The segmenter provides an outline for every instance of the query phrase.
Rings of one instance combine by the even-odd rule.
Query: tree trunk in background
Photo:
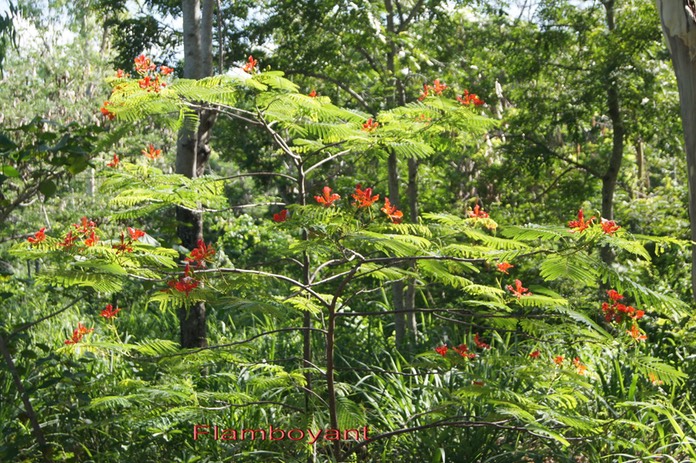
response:
[[[403,305],[404,297],[404,286],[403,281],[396,281],[392,286],[392,297],[394,310],[398,312],[394,314],[395,334],[395,340],[397,347],[401,347],[404,343],[406,330],[405,315],[402,311],[404,307]],[[399,179],[397,158],[395,153],[391,151],[388,158],[388,184],[389,198],[391,203],[400,209]]]
[[[404,96],[401,90],[401,84],[398,80],[395,73],[395,61],[397,50],[397,45],[392,41],[396,31],[394,20],[394,14],[393,5],[391,0],[385,0],[387,31],[390,43],[386,58],[386,62],[388,74],[387,79],[395,81],[395,97],[392,103],[399,105]],[[398,166],[398,161],[395,153],[391,151],[388,158],[388,186],[390,202],[399,209],[401,209]],[[396,346],[400,347],[404,345],[406,330],[406,315],[402,312],[397,312],[394,319],[395,327],[395,336]],[[404,283],[398,280],[392,287],[393,305],[395,311],[402,311],[404,308]]]
[[[419,210],[418,205],[418,173],[419,161],[414,158],[408,159],[408,175],[407,194],[409,209],[409,219],[411,223],[418,223]],[[406,328],[415,340],[417,336],[417,324],[415,308],[416,283],[415,279],[409,280],[404,299],[404,310],[406,310]],[[413,263],[411,268],[415,267],[416,263]]]
[[[696,242],[696,9],[692,0],[657,0],[657,6],[661,21],[663,32],[670,50],[673,65],[678,85],[682,123],[684,134],[688,173],[689,195],[689,214],[691,226],[691,240]],[[692,290],[696,300],[696,245],[692,245]]]
[[[212,72],[212,22],[214,4],[213,0],[182,0],[184,43],[184,78],[197,79],[210,76]],[[186,127],[180,130],[177,142],[176,173],[192,178],[200,176],[204,173],[210,154],[209,141],[212,127],[215,121],[215,115],[208,111],[199,111],[199,124],[196,130]],[[179,311],[181,346],[185,348],[203,347],[207,345],[206,316],[205,303],[199,302],[189,307],[180,307]],[[177,207],[177,230],[182,246],[190,250],[196,247],[198,240],[203,239],[202,213]]]
[[[611,61],[604,76],[607,80],[607,106],[610,119],[612,123],[612,149],[607,169],[602,179],[602,207],[601,211],[602,217],[608,220],[613,220],[614,216],[613,202],[618,178],[623,158],[625,130],[621,108],[618,83],[613,76],[619,64]],[[606,11],[606,23],[609,34],[613,34],[616,28],[614,17],[615,9],[615,0],[605,0],[603,4]],[[609,247],[605,246],[601,251],[602,260],[610,264],[614,259],[614,255]]]

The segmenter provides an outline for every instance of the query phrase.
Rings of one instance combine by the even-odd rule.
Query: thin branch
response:
[[[318,286],[325,283],[329,282],[347,275],[354,273],[354,269],[352,269],[347,271],[325,278],[327,279],[321,280],[318,282],[312,283],[313,286]]]
[[[240,205],[232,206],[224,210],[229,210],[240,209],[257,207],[264,206],[277,205],[284,206],[287,204],[283,202],[268,202],[266,203],[257,203]]]
[[[514,134],[507,134],[506,137],[511,138],[521,138],[530,142],[547,154],[560,160],[583,170],[595,177],[601,179],[603,175],[593,168],[572,159],[552,149],[545,144],[527,135],[523,136]]]
[[[272,334],[281,332],[302,331],[315,331],[323,333],[327,331],[317,328],[291,327],[293,328],[287,328],[272,330],[260,333],[249,338],[240,341],[236,341],[228,343],[202,347],[193,349],[186,349],[188,350],[148,358],[148,360],[159,360],[164,358],[168,358],[188,355],[197,353],[208,350],[212,350],[230,347],[247,343],[259,338]]]
[[[183,103],[196,111],[207,110],[211,110],[229,116],[229,117],[241,120],[253,125],[264,125],[260,122],[233,112],[236,111],[247,113],[249,112],[238,108],[217,104],[203,104],[185,101]],[[253,116],[256,116],[252,113],[249,113]]]
[[[397,264],[405,262],[410,262],[422,260],[451,261],[455,262],[478,263],[482,263],[486,262],[486,259],[478,258],[462,258],[451,256],[403,256],[401,257],[391,257],[369,258],[360,261],[363,263],[382,263]]]
[[[218,268],[220,269],[200,270],[199,273],[209,273],[213,272],[247,274],[270,277],[273,278],[288,282],[306,291],[319,300],[324,307],[329,307],[329,303],[312,289],[309,285],[305,285],[295,279],[282,275],[268,272],[253,270],[229,268]]]
[[[272,124],[267,123],[261,112],[261,110],[257,108],[258,112],[257,116],[264,127],[272,136],[278,145],[287,155],[293,159],[298,166],[301,165],[302,161],[301,157],[294,153],[287,144],[285,140],[272,128]]]
[[[358,46],[357,49],[363,56],[368,62],[373,70],[381,75],[383,75],[386,73],[384,69],[381,65],[380,67],[377,63],[368,52],[367,50],[366,50],[362,47]]]
[[[414,7],[413,7],[405,21],[401,22],[398,28],[398,32],[402,32],[407,28],[410,23],[416,16],[418,14],[424,3],[424,0],[419,0]]]
[[[10,335],[11,337],[21,332],[25,331],[38,324],[53,317],[58,315],[63,312],[67,310],[77,303],[83,299],[83,297],[80,297],[73,300],[62,308],[52,313],[38,319],[32,322],[26,323],[21,325],[13,331]]]
[[[309,172],[325,163],[344,155],[351,153],[351,149],[347,149],[347,150],[342,151],[328,157],[318,162],[307,169],[305,170],[305,174],[308,174]]]
[[[569,166],[555,178],[547,188],[546,188],[540,193],[534,197],[533,202],[537,202],[538,201],[544,196],[559,182],[561,178],[574,169],[573,168],[572,166]]]
[[[310,279],[310,283],[317,277],[320,271],[324,268],[328,266],[333,265],[343,264],[348,262],[351,260],[341,259],[332,259],[328,261],[323,263],[316,268],[314,272],[311,276]]]
[[[369,111],[371,110],[369,105],[360,94],[355,91],[343,81],[336,79],[325,74],[311,72],[297,69],[299,70],[285,70],[286,75],[302,75],[307,77],[311,77],[327,81],[337,86],[346,92],[360,104],[364,108]]]
[[[217,178],[214,180],[230,180],[238,178],[250,177],[257,176],[278,176],[282,177],[287,178],[295,182],[298,180],[290,175],[281,173],[271,172],[253,172],[249,173],[237,174],[229,176]]]

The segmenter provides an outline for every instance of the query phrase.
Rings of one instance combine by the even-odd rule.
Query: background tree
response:
[[[696,32],[690,28],[696,24],[696,9],[693,4],[687,1],[669,1],[659,0],[657,6],[663,32],[669,48],[678,85],[682,124],[684,135],[688,174],[689,192],[689,215],[691,223],[691,240],[696,242],[696,109],[696,63],[693,58],[696,44]],[[692,288],[693,296],[696,300],[696,244],[692,251]]]

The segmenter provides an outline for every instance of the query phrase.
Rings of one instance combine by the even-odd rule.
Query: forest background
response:
[[[46,1],[10,2],[0,16],[0,349],[0,460],[24,462],[221,461],[587,462],[692,461],[696,456],[696,413],[690,402],[696,374],[687,167],[677,84],[655,5],[644,0],[487,2],[423,0],[336,1]],[[216,440],[192,434],[196,424],[239,429],[369,429],[370,440]]]

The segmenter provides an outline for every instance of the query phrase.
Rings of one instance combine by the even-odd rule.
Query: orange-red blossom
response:
[[[355,192],[351,196],[356,200],[352,204],[360,208],[366,208],[371,206],[375,202],[379,200],[379,195],[372,196],[373,189],[368,187],[363,190],[361,184],[357,184],[355,188]]]
[[[380,209],[388,216],[392,223],[399,224],[403,220],[403,215],[402,211],[398,210],[397,207],[391,204],[388,197],[385,197],[385,205]]]
[[[78,323],[77,329],[74,329],[71,337],[63,342],[67,345],[72,344],[76,344],[82,340],[83,336],[94,331],[93,327],[88,329],[81,324],[82,323]]]
[[[325,207],[330,207],[333,203],[341,198],[341,196],[337,194],[333,193],[331,188],[327,186],[323,186],[322,195],[313,196],[317,202]]]

